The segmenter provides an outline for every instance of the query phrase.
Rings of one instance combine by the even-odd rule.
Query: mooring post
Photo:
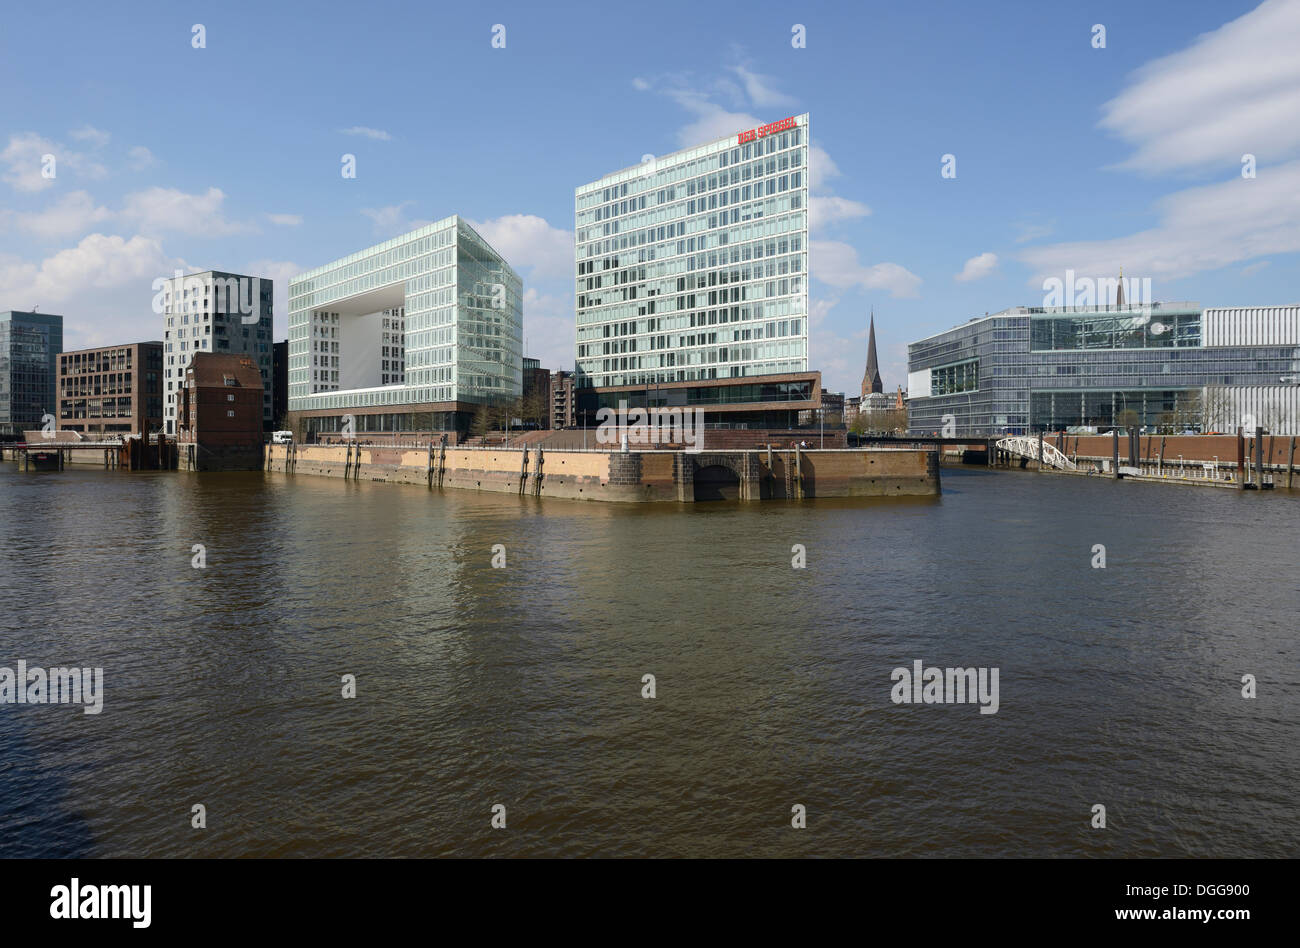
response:
[[[1292,488],[1294,471],[1294,459],[1296,442],[1296,438],[1293,434],[1290,439],[1289,456],[1288,464],[1287,485],[1288,490]]]
[[[1166,441],[1166,437],[1162,435],[1157,472],[1159,476],[1163,476],[1163,464],[1165,453]]]
[[[534,493],[540,496],[543,484],[543,475],[544,459],[543,448],[539,445],[537,448],[534,473]]]
[[[803,490],[801,448],[797,443],[794,448],[795,466],[795,492],[798,499],[803,499]]]
[[[1263,490],[1263,431],[1262,427],[1257,426],[1255,430],[1255,441],[1254,445],[1255,465],[1254,478],[1257,489]]]
[[[1040,430],[1038,436],[1038,458],[1037,471],[1041,473],[1044,468],[1045,459],[1044,450],[1044,432]]]
[[[433,443],[431,434],[427,448],[426,467],[426,486],[431,487],[432,483],[433,457]]]
[[[1245,463],[1245,449],[1243,428],[1238,427],[1237,436],[1237,468],[1236,485],[1238,489],[1244,489],[1245,485],[1244,471]]]
[[[521,450],[521,466],[520,479],[518,489],[518,494],[524,495],[528,476],[528,450],[525,445]]]
[[[1120,476],[1119,467],[1119,452],[1118,429],[1113,427],[1112,432],[1112,478],[1117,480]]]

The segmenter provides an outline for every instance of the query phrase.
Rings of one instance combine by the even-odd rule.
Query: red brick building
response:
[[[177,415],[179,465],[182,469],[203,470],[261,470],[263,458],[263,384],[258,364],[249,356],[198,352],[186,369]]]

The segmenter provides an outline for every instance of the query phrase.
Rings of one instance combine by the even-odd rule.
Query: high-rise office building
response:
[[[272,388],[272,333],[273,285],[271,280],[220,271],[204,271],[164,280],[154,304],[162,309],[164,329],[164,409],[166,434],[175,435],[177,412],[186,369],[195,353],[202,351],[230,355],[249,355],[258,367],[263,379],[263,425],[269,428],[273,421]]]
[[[63,347],[63,317],[59,315],[17,311],[0,312],[0,437],[21,438],[24,431],[44,428],[43,418],[47,415],[55,419],[58,414],[56,385],[58,356]]]
[[[577,382],[586,411],[622,400],[643,405],[703,404],[720,422],[724,415],[741,424],[785,423],[790,410],[815,408],[820,392],[820,375],[808,372],[808,180],[809,118],[806,113],[649,160],[575,189]]]

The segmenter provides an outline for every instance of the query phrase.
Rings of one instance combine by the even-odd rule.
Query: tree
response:
[[[478,437],[487,435],[491,426],[490,406],[486,404],[480,404],[475,407],[471,420],[469,433],[471,437]]]

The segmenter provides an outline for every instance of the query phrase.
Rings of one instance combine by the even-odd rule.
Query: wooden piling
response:
[[[1256,427],[1255,432],[1254,447],[1255,467],[1254,478],[1257,489],[1262,490],[1264,485],[1263,480],[1263,429],[1260,427]]]
[[[1245,445],[1244,432],[1242,428],[1238,426],[1237,435],[1237,489],[1245,489]]]
[[[1291,489],[1293,484],[1294,468],[1294,461],[1296,442],[1296,438],[1293,434],[1290,439],[1288,467],[1287,480],[1287,488]]]

